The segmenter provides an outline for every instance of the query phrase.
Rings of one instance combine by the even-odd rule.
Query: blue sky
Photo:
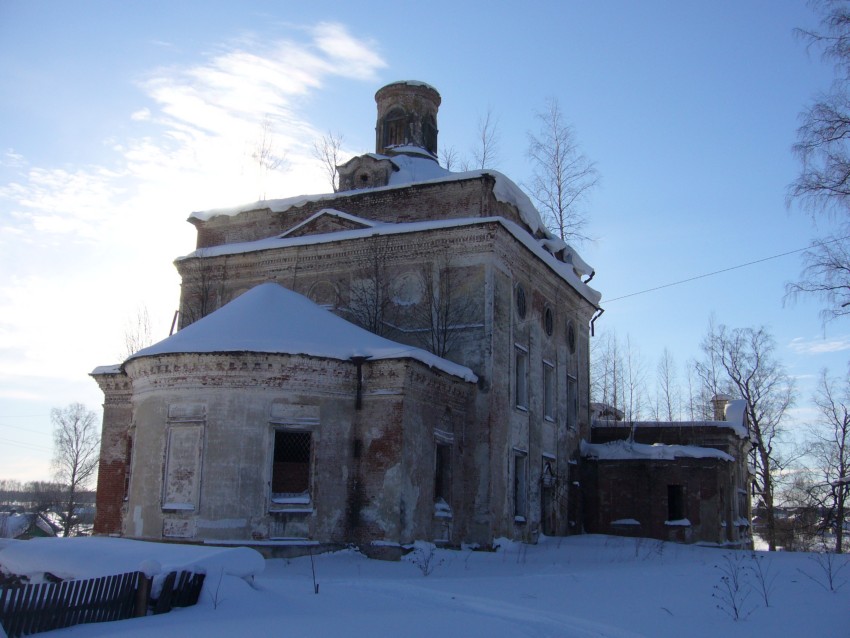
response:
[[[850,324],[821,325],[816,301],[783,304],[784,285],[800,273],[799,255],[787,256],[689,283],[606,303],[624,295],[804,247],[817,232],[803,212],[785,207],[785,191],[799,168],[790,150],[802,107],[830,82],[832,69],[793,36],[792,29],[817,23],[804,2],[540,2],[523,5],[487,2],[376,3],[218,2],[56,2],[1,0],[0,9],[0,223],[0,478],[32,479],[49,477],[50,409],[78,400],[97,410],[103,397],[87,373],[97,365],[118,362],[125,326],[142,305],[150,311],[156,338],[166,337],[180,290],[172,259],[193,249],[194,230],[185,220],[192,211],[253,201],[261,190],[273,198],[327,190],[320,167],[310,155],[311,143],[327,130],[343,132],[347,154],[374,150],[375,91],[388,82],[412,78],[433,84],[444,98],[439,117],[440,145],[469,153],[480,117],[490,108],[498,121],[501,151],[494,167],[521,183],[530,177],[526,137],[547,97],[556,97],[587,155],[596,161],[602,180],[590,201],[588,233],[595,239],[580,248],[594,268],[606,311],[596,327],[628,337],[638,347],[652,378],[658,356],[666,345],[680,366],[696,354],[710,317],[734,327],[767,325],[777,338],[778,353],[800,385],[797,420],[806,420],[812,381],[822,367],[844,375],[850,355]],[[265,117],[274,121],[276,146],[287,153],[287,169],[260,184],[249,156]]]

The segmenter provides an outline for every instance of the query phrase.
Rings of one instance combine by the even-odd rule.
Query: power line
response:
[[[2,423],[0,423],[0,427],[12,429],[46,435],[51,433],[45,431],[32,428],[27,428],[18,426],[14,426]]]
[[[21,447],[35,451],[44,451],[53,452],[52,448],[35,444],[26,443],[17,441],[13,441],[8,439],[0,438],[0,440],[5,444]]]
[[[756,260],[715,271],[672,282],[607,300],[602,300],[605,304],[639,295],[682,284],[753,265],[808,250],[819,244],[810,244],[809,246],[777,254]],[[850,239],[850,235],[825,242],[819,242],[822,244],[829,244]]]

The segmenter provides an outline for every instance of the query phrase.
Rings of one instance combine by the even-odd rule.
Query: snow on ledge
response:
[[[379,235],[383,236],[419,232],[484,224],[499,223],[516,239],[545,263],[548,267],[569,284],[590,303],[596,308],[601,300],[601,293],[587,285],[576,273],[575,265],[558,260],[542,243],[517,224],[503,217],[481,217],[479,218],[459,218],[401,223],[376,223],[373,227],[297,237],[275,237],[247,242],[234,243],[198,249],[178,259],[182,260],[240,254],[300,246],[351,240]],[[583,268],[590,268],[584,264]]]
[[[98,375],[112,375],[121,374],[121,364],[115,364],[111,365],[98,366],[89,374],[93,376]]]
[[[581,452],[584,457],[593,460],[673,460],[677,458],[713,458],[726,461],[734,461],[733,457],[723,451],[713,448],[694,446],[631,443],[625,440],[594,444],[585,441],[581,441]]]
[[[642,524],[635,519],[631,518],[625,519],[619,519],[611,522],[610,525],[631,526],[639,526]]]
[[[665,521],[664,525],[668,526],[691,527],[691,522],[686,518],[681,519]]]

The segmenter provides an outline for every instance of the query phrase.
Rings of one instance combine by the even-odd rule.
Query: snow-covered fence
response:
[[[33,584],[0,588],[0,622],[9,638],[53,630],[78,624],[119,620],[146,615],[150,605],[154,614],[165,613],[175,607],[196,605],[204,580],[204,575],[184,571],[170,573],[165,577],[158,598],[150,601],[151,581],[142,571],[128,573],[85,580],[70,580],[57,583]]]

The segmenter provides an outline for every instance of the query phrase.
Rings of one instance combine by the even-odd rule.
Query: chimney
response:
[[[730,395],[720,393],[710,399],[713,406],[713,421],[726,421],[726,408],[728,404],[732,399]]]

